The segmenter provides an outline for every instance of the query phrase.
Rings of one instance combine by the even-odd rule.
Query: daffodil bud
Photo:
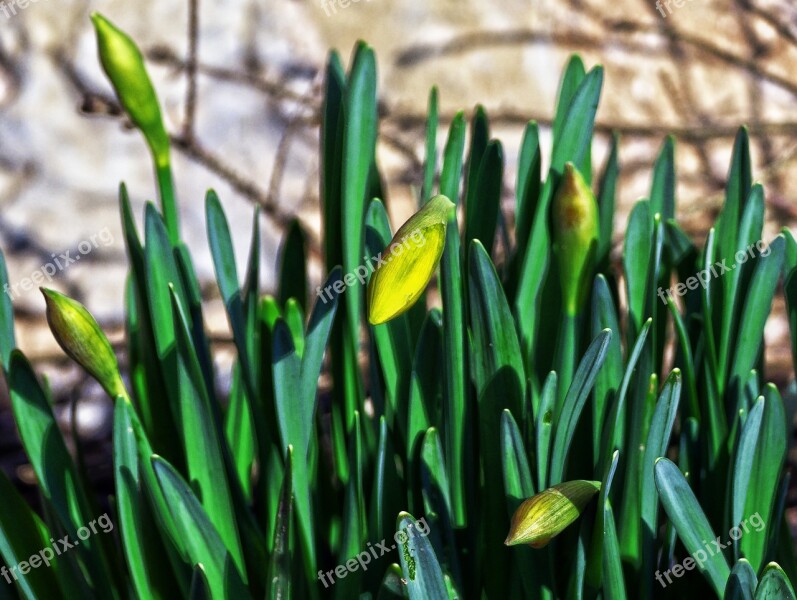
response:
[[[518,507],[513,516],[509,533],[504,543],[509,546],[520,544],[528,544],[535,548],[541,548],[578,518],[591,498],[599,491],[602,482],[596,481],[576,480],[556,485],[526,500]]]
[[[448,219],[455,205],[445,196],[439,195],[431,199],[397,231],[387,249],[377,257],[378,267],[371,277],[368,288],[368,319],[371,324],[376,325],[389,321],[410,309],[422,294],[438,265],[444,249]]]
[[[158,166],[163,167],[169,164],[169,140],[163,122],[157,96],[145,67],[142,54],[133,40],[99,13],[93,13],[91,17],[96,32],[100,61],[115,90],[119,100],[133,122],[143,133],[155,157]]]
[[[599,219],[597,203],[591,190],[581,175],[572,163],[566,163],[564,174],[557,188],[552,204],[552,219],[555,248],[558,263],[564,307],[569,315],[577,314],[585,300],[599,234]]]
[[[116,357],[108,340],[93,317],[82,304],[53,290],[42,288],[47,307],[46,314],[49,326],[55,338],[67,355],[87,371],[93,378],[97,380],[112,398],[119,396],[129,397],[120,374]]]

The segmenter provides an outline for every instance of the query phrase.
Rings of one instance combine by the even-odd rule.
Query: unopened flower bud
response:
[[[535,548],[541,548],[578,518],[591,498],[600,490],[601,482],[596,481],[576,480],[556,485],[526,500],[518,507],[513,516],[509,533],[504,543],[509,546],[520,544],[528,544]]]
[[[143,133],[152,151],[159,166],[169,165],[169,140],[163,122],[157,97],[145,66],[142,54],[133,40],[99,13],[93,13],[91,17],[96,31],[100,61],[115,90],[119,100],[132,121]]]
[[[572,163],[567,163],[564,174],[558,185],[552,204],[552,214],[553,234],[563,297],[564,307],[568,314],[573,315],[577,314],[584,302],[591,278],[591,269],[599,235],[599,219],[597,203],[593,194],[586,182]]]
[[[431,199],[397,231],[388,247],[381,255],[382,262],[371,277],[368,288],[368,319],[371,324],[376,325],[390,320],[409,310],[422,294],[438,265],[445,247],[446,229],[449,216],[455,205],[445,196],[439,195]]]
[[[53,290],[42,288],[47,307],[46,314],[49,326],[56,340],[69,357],[86,370],[93,378],[97,380],[111,397],[128,396],[120,374],[116,357],[108,340],[93,317],[82,304]]]

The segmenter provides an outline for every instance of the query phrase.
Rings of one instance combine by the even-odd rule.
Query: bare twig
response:
[[[182,137],[186,140],[192,140],[194,136],[194,126],[196,107],[197,83],[197,66],[198,38],[199,0],[188,0],[189,12],[189,26],[188,30],[189,46],[188,56],[185,69],[186,73],[187,84],[185,104],[185,114],[182,132]]]

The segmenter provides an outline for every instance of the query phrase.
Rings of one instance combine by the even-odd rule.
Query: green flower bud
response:
[[[518,507],[513,516],[509,533],[504,543],[509,546],[520,544],[528,544],[535,548],[541,548],[578,518],[591,498],[599,491],[602,482],[596,481],[576,480],[556,485],[526,500]]]
[[[438,265],[445,245],[446,231],[449,215],[455,206],[446,196],[438,195],[430,200],[397,231],[388,247],[381,255],[382,262],[371,277],[368,288],[368,318],[370,323],[375,325],[386,322],[409,310],[422,294]]]
[[[581,175],[572,163],[566,163],[564,174],[557,188],[552,205],[552,219],[554,240],[555,244],[554,249],[557,256],[564,308],[569,315],[577,314],[586,298],[599,234],[599,219],[597,203],[591,190]]]
[[[163,167],[169,164],[169,140],[163,122],[157,97],[144,63],[143,56],[133,40],[99,13],[93,13],[91,17],[96,32],[100,61],[115,90],[119,100],[133,122],[142,132],[155,157],[158,166]]]
[[[49,326],[56,340],[69,357],[86,370],[93,378],[97,380],[112,398],[119,396],[129,397],[120,374],[116,357],[108,340],[93,317],[82,304],[53,290],[41,288],[47,307],[46,314]]]

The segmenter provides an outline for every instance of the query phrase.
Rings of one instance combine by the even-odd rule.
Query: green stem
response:
[[[175,245],[180,242],[179,227],[179,223],[174,186],[171,168],[170,159],[165,161],[156,163],[156,174],[158,182],[159,192],[162,212],[165,224],[171,243]]]
[[[566,310],[561,323],[557,345],[557,350],[555,364],[559,382],[558,391],[558,403],[560,407],[572,382],[575,367],[576,355],[579,346],[578,333],[578,316],[574,314],[568,314]]]

